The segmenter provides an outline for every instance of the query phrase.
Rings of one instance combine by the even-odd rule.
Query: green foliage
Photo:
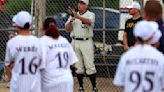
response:
[[[23,10],[28,11],[30,12],[31,10],[31,0],[8,0],[8,1],[5,5],[5,9],[8,13],[9,11],[9,14],[14,15],[18,12]]]

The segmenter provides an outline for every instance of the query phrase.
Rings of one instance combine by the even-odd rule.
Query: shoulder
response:
[[[40,42],[41,45],[45,45],[50,43],[51,41],[49,37],[47,36],[41,36],[43,37],[39,38]]]
[[[127,22],[132,21],[134,19],[130,18],[125,21]]]
[[[31,37],[30,35],[31,39],[33,39],[39,41],[39,38],[35,36],[31,35]]]
[[[125,24],[127,24],[133,22],[133,20],[134,19],[130,18],[126,20]]]
[[[92,11],[87,10],[86,14],[94,15],[95,17],[95,13],[91,12]]]
[[[8,40],[7,45],[8,46],[15,44],[16,44],[19,39],[19,36],[14,36],[12,39]]]
[[[41,41],[46,39],[46,36],[41,36],[43,37],[39,38]]]
[[[152,55],[157,55],[161,57],[163,57],[164,60],[164,54],[157,49],[153,47],[150,47],[151,50],[149,51],[154,54]]]
[[[68,43],[70,42],[64,37],[63,36],[59,36],[59,40],[63,40],[61,41]]]
[[[138,51],[138,46],[133,46],[135,47],[132,47],[126,52],[124,54],[125,57],[130,57],[134,55],[135,54],[136,54],[137,49]]]

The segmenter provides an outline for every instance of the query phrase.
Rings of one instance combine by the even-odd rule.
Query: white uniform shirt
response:
[[[8,41],[6,50],[5,65],[6,66],[7,66],[11,63],[14,62],[14,66],[12,70],[12,75],[10,89],[11,92],[41,92],[40,74],[39,68],[44,68],[44,64],[41,60],[42,51],[41,53],[40,43],[39,39],[33,36],[23,36],[19,35],[17,36]]]
[[[46,58],[43,60],[46,62],[46,66],[44,70],[42,72],[42,76],[43,88],[46,87],[46,88],[52,86],[53,86],[60,83],[68,81],[68,82],[71,81],[72,83],[73,79],[72,74],[70,69],[70,65],[71,65],[78,61],[78,60],[73,49],[71,45],[65,38],[61,36],[57,39],[56,40],[52,38],[47,36],[44,36],[40,39],[42,43],[44,56],[42,57]]]
[[[124,87],[124,92],[161,92],[161,90],[164,86],[163,87],[164,75],[164,55],[160,52],[158,51],[154,48],[150,46],[146,45],[142,46],[143,45],[136,45],[136,46],[132,48],[122,56],[118,65],[117,72],[116,70],[116,75],[113,82],[114,82],[115,85]]]
[[[82,38],[89,38],[93,37],[93,31],[95,19],[95,14],[94,13],[87,10],[87,12],[86,12],[82,15],[80,16],[87,18],[91,20],[92,24],[90,25],[82,23],[82,21],[78,19],[76,19],[72,22],[73,24],[73,26],[72,24],[73,28],[71,32],[71,36],[70,34],[71,37]],[[66,23],[66,26],[68,24],[71,19],[71,15]]]

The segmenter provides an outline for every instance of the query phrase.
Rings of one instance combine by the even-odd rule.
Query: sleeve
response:
[[[114,85],[119,86],[124,86],[125,74],[124,69],[125,71],[125,61],[126,61],[124,57],[125,56],[121,57],[121,58],[118,64],[115,76],[113,82]]]
[[[128,19],[125,23],[125,28],[124,32],[125,32],[129,31],[127,29]]]
[[[10,50],[8,42],[6,48],[5,63],[5,67],[6,66],[10,65],[13,60],[12,59],[11,53]]]
[[[88,18],[91,20],[92,24],[92,26],[94,26],[95,18],[95,14],[93,13],[91,13]]]
[[[44,69],[46,66],[46,47],[43,42],[40,42],[40,48],[41,58],[41,62],[40,69]]]
[[[78,59],[75,53],[75,52],[72,47],[70,43],[69,51],[70,49],[70,55],[69,53],[70,59],[70,65],[72,65],[78,61]]]
[[[163,69],[161,69],[162,71],[162,75],[160,80],[162,87],[163,91],[164,89],[164,62],[161,68]],[[162,61],[163,63],[164,61],[164,55],[163,56]]]
[[[70,21],[72,17],[70,16],[65,24],[65,28],[66,26]]]

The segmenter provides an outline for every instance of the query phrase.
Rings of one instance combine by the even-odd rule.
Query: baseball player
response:
[[[7,67],[11,65],[9,64],[13,64],[12,75],[10,83],[10,92],[41,92],[41,88],[40,69],[44,68],[44,64],[41,60],[42,58],[42,54],[40,46],[40,40],[37,38],[31,35],[30,34],[29,29],[32,23],[32,17],[28,12],[24,11],[20,11],[18,14],[13,17],[13,22],[14,22],[19,34],[8,41],[7,44],[6,50],[5,63],[6,69],[10,69]]]
[[[83,86],[83,79],[85,72],[89,77],[89,78],[91,81],[93,89],[93,92],[97,92],[96,83],[96,69],[94,63],[94,50],[92,36],[93,38],[93,31],[95,19],[95,14],[92,12],[91,12],[88,10],[89,0],[80,0],[78,4],[78,11],[77,13],[73,11],[71,10],[73,9],[68,9],[68,14],[70,14],[71,15],[65,25],[67,33],[71,31],[72,45],[74,47],[77,57],[78,55],[79,62],[76,63],[75,66],[77,70],[76,70],[78,82],[79,82],[79,92],[83,92],[84,91]]]
[[[157,39],[153,37],[155,32],[160,32],[159,28],[158,30],[158,25],[156,22],[150,21],[142,21],[138,23],[137,23],[134,29],[134,35],[137,41],[137,44],[122,55],[119,63],[117,69],[115,77],[113,83],[117,86],[123,86],[124,88],[124,92],[162,92],[162,88],[164,87],[163,82],[164,84],[164,55],[155,48],[152,45],[151,47],[152,40]]]
[[[73,78],[70,67],[72,65],[77,61],[78,61],[74,51],[71,45],[66,38],[63,37],[59,35],[59,33],[56,22],[53,18],[49,17],[45,19],[45,20],[43,23],[43,30],[45,35],[41,37],[42,46],[44,55],[43,54],[44,59],[42,60],[46,62],[45,66],[46,66],[44,70],[43,69],[41,73],[42,77],[42,83],[43,91],[41,92],[73,92],[73,84],[74,86]]]

